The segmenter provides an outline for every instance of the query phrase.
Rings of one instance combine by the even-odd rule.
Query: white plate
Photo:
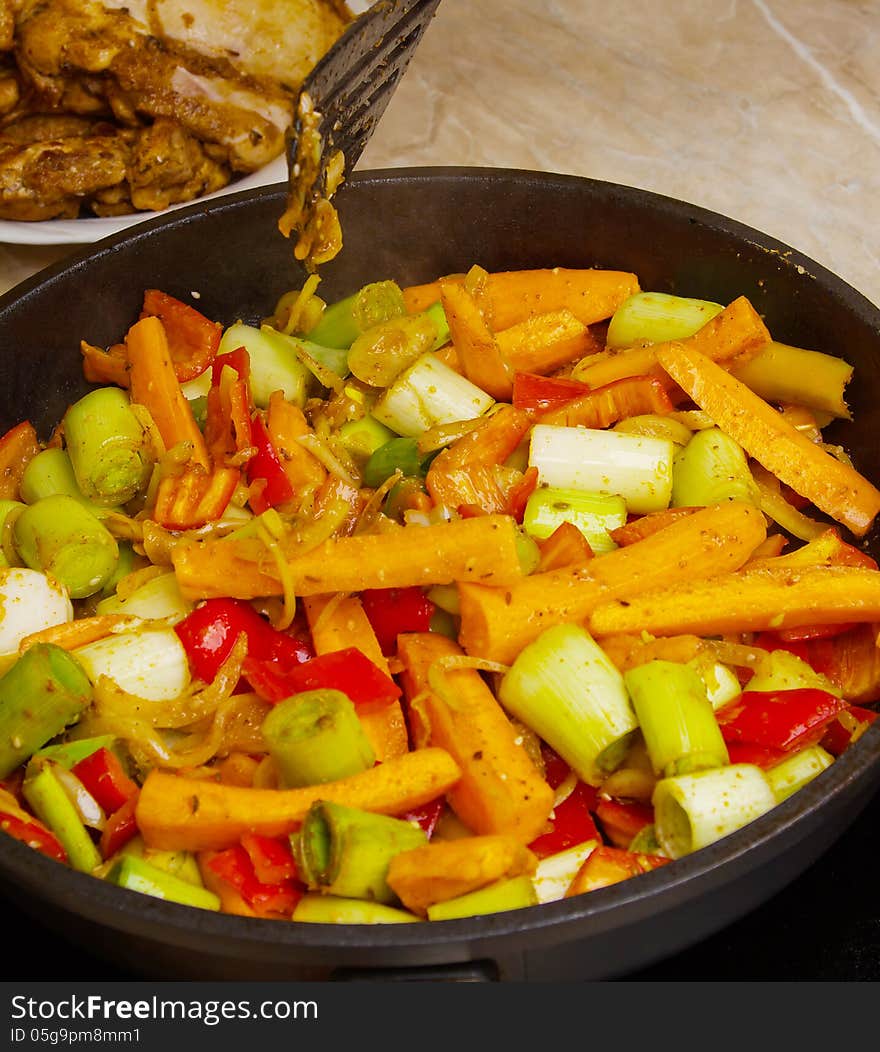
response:
[[[84,218],[67,220],[21,221],[0,220],[0,242],[9,244],[36,245],[88,244],[138,223],[154,218],[161,213],[146,211],[118,216]],[[287,181],[287,169],[286,156],[282,154],[263,168],[237,180],[220,190],[188,202],[171,206],[160,214],[200,202],[210,201],[229,193],[242,191],[255,187]]]

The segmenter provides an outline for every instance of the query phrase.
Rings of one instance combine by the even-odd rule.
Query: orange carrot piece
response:
[[[641,541],[600,556],[583,566],[530,575],[505,589],[461,582],[458,587],[461,613],[459,641],[468,654],[510,664],[522,649],[552,624],[584,622],[602,601],[613,597],[627,600],[647,590],[685,579],[698,578],[740,568],[766,536],[765,518],[753,505],[743,502],[729,502],[704,508],[673,523]]]
[[[127,354],[124,343],[110,346],[106,351],[83,340],[80,345],[83,362],[83,376],[89,383],[112,384],[124,388],[129,387],[129,374]]]
[[[620,546],[624,546],[634,543],[699,510],[699,507],[675,507],[643,515],[609,532],[613,541]]]
[[[506,495],[494,469],[503,463],[517,447],[532,426],[529,414],[506,404],[434,458],[427,473],[425,484],[429,494],[437,505],[456,507],[462,504],[478,504],[485,512],[501,512],[507,505]]]
[[[496,272],[488,274],[487,293],[491,309],[492,329],[498,331],[522,322],[535,315],[566,309],[586,326],[609,318],[625,299],[641,290],[635,274],[614,270],[550,268]],[[414,313],[440,300],[440,281],[464,282],[464,276],[454,275],[423,285],[404,288],[403,293],[407,310]]]
[[[538,542],[540,557],[537,572],[541,573],[568,567],[583,566],[595,556],[586,538],[574,524],[565,520],[545,539]]]
[[[654,639],[646,639],[640,634],[621,633],[604,637],[601,641],[601,648],[620,671],[625,671],[653,660],[663,660],[683,664],[698,656],[705,645],[701,638],[693,634],[685,634]]]
[[[130,391],[132,401],[147,408],[167,449],[182,443],[190,443],[192,450],[191,464],[199,464],[209,471],[210,463],[204,439],[176,377],[163,325],[158,318],[150,316],[140,320],[129,329],[125,340],[130,368]]]
[[[614,633],[648,632],[658,636],[694,633],[706,636],[779,629],[803,626],[880,621],[880,571],[861,567],[816,566],[812,567],[758,569],[718,575],[708,579],[684,580],[673,586],[646,590],[623,601],[615,599],[597,604],[589,620],[590,630],[599,637]]]
[[[324,481],[327,471],[318,459],[296,439],[312,432],[301,409],[286,400],[281,390],[270,394],[267,419],[267,426],[272,443],[277,452],[285,473],[296,493],[316,487]]]
[[[155,522],[167,529],[180,530],[197,528],[222,517],[241,479],[241,471],[236,468],[218,468],[208,474],[200,467],[189,466],[180,476],[168,475],[161,480],[157,489],[155,506],[152,515]]]
[[[880,700],[880,626],[876,623],[864,623],[838,636],[813,643],[818,666],[821,661],[821,671],[838,686],[850,704],[867,705]]]
[[[163,850],[220,850],[238,843],[243,834],[250,832],[271,836],[282,836],[297,830],[311,805],[318,800],[331,801],[381,814],[402,815],[443,795],[457,783],[461,773],[454,759],[441,748],[424,748],[386,761],[358,774],[337,781],[293,789],[262,789],[225,785],[205,779],[192,779],[154,769],[148,774],[140,793],[135,815],[146,845]]]
[[[400,852],[391,859],[386,880],[408,910],[425,917],[428,906],[474,891],[496,881],[534,873],[538,861],[534,853],[514,837],[502,835],[481,835],[446,841],[434,841],[411,850]]]
[[[775,534],[770,536],[760,545],[754,551],[744,568],[756,568],[776,561],[788,543],[788,539],[782,534]]]
[[[316,653],[322,654],[355,647],[389,676],[390,669],[359,597],[312,596],[304,598],[304,606]],[[360,718],[379,762],[402,754],[409,750],[408,732],[402,706],[397,699],[375,712],[360,713]]]
[[[539,418],[542,424],[566,426],[579,426],[602,430],[627,417],[645,414],[663,415],[674,410],[674,405],[661,380],[650,376],[625,377],[589,391],[556,408],[542,413]]]
[[[880,491],[855,469],[843,463],[806,437],[783,418],[774,408],[713,361],[683,344],[666,346],[658,351],[658,360],[672,377],[705,412],[752,457],[780,480],[859,537],[866,533],[880,510]]]
[[[739,297],[687,339],[680,341],[681,345],[691,347],[715,361],[731,361],[735,358],[740,364],[771,341],[770,333],[747,297]],[[645,375],[662,375],[662,369],[658,372],[658,353],[671,344],[658,343],[616,351],[607,351],[583,361],[574,371],[573,377],[596,388],[623,377]]]
[[[587,355],[602,350],[602,344],[586,324],[580,321],[567,309],[532,316],[522,322],[496,332],[495,337],[502,355],[515,371],[528,372],[538,375],[546,375],[571,362],[577,361]]]
[[[26,467],[30,460],[40,452],[41,448],[35,428],[29,421],[23,421],[13,427],[0,438],[0,499],[18,499],[20,482]]]
[[[510,834],[526,845],[544,830],[553,806],[554,794],[522,744],[522,738],[477,670],[466,668],[446,670],[444,679],[450,700],[429,688],[429,669],[437,660],[462,655],[461,649],[450,638],[433,633],[405,633],[398,636],[398,656],[403,665],[401,681],[408,704],[413,706],[426,731],[428,744],[445,749],[461,767],[461,778],[446,796],[451,808],[475,834]]]
[[[457,581],[484,581],[505,585],[521,579],[522,571],[517,551],[517,529],[512,518],[502,515],[489,515],[429,526],[405,527],[393,532],[330,538],[304,554],[292,554],[286,561],[296,594],[302,596],[339,592],[356,592],[364,589],[450,584]],[[226,596],[237,598],[257,598],[282,594],[281,578],[274,558],[259,539],[220,539],[177,546],[171,555],[181,591],[187,599]]]
[[[510,364],[506,361],[494,336],[483,317],[477,301],[465,285],[445,281],[441,286],[441,300],[450,330],[451,337],[463,375],[498,401],[507,402],[511,399],[513,371]]]

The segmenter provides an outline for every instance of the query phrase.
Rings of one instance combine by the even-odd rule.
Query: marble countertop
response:
[[[357,169],[420,165],[465,165],[525,168],[587,176],[663,193],[717,211],[772,235],[829,268],[875,303],[880,303],[880,224],[877,219],[880,181],[880,0],[630,0],[625,4],[580,0],[443,0]],[[79,246],[28,246],[0,242],[0,293]]]

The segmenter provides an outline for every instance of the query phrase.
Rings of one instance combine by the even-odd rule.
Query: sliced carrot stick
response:
[[[685,634],[655,639],[646,638],[640,634],[621,633],[603,637],[601,644],[602,649],[619,670],[623,671],[654,660],[665,660],[683,664],[698,656],[705,643],[699,636],[692,634]]]
[[[389,885],[407,908],[424,917],[429,906],[473,891],[496,881],[534,872],[538,861],[533,853],[515,838],[501,835],[482,835],[444,841],[434,841],[417,848],[399,853],[392,858],[386,878]]]
[[[870,567],[870,557],[860,552],[844,541],[835,527],[830,527],[819,535],[788,554],[750,560],[749,569],[770,568],[789,568],[836,565],[858,565],[863,560],[862,564]]]
[[[440,748],[424,748],[386,761],[358,774],[337,781],[295,789],[261,789],[224,785],[213,781],[187,778],[155,769],[145,778],[135,815],[146,845],[167,850],[219,850],[236,844],[247,831],[270,836],[283,836],[298,828],[310,806],[317,800],[331,801],[381,814],[402,815],[446,793],[460,778],[460,769],[451,756]]]
[[[709,416],[749,454],[782,482],[860,537],[866,533],[880,510],[880,491],[852,467],[838,460],[793,427],[774,408],[725,370],[698,351],[682,344],[665,346],[658,351],[658,360],[670,375]]]
[[[356,592],[364,589],[448,584],[458,581],[483,581],[507,585],[523,577],[517,550],[517,530],[512,518],[502,515],[488,515],[430,526],[405,528],[393,532],[330,538],[304,554],[292,554],[286,561],[296,595],[304,596],[338,592]],[[256,598],[283,594],[278,564],[260,540],[247,538],[215,540],[176,546],[171,557],[182,593],[188,598],[227,596],[237,598]]]
[[[673,586],[645,591],[624,601],[616,599],[598,604],[589,619],[590,630],[599,637],[614,633],[646,631],[659,637],[691,632],[705,636],[796,627],[807,625],[880,621],[880,571],[861,567],[816,566],[792,569],[761,569],[718,575],[708,579],[684,580]]]
[[[545,629],[559,623],[583,623],[603,600],[614,598],[625,599],[682,579],[698,578],[740,568],[766,536],[765,518],[753,505],[742,502],[729,502],[704,508],[673,523],[641,541],[592,559],[586,566],[533,574],[506,588],[459,583],[461,618],[459,641],[468,654],[506,663],[512,662],[522,649]]]
[[[642,515],[628,523],[609,532],[612,539],[620,546],[625,546],[645,538],[678,520],[696,512],[700,508],[694,507],[676,507]]]
[[[26,467],[30,460],[40,452],[41,448],[35,428],[29,421],[23,421],[13,427],[0,438],[0,499],[18,499],[20,482]]]
[[[427,733],[428,744],[445,749],[461,767],[461,778],[447,795],[450,806],[468,827],[478,834],[508,834],[527,844],[545,829],[555,796],[524,748],[520,736],[478,671],[467,668],[445,670],[443,694],[429,688],[429,669],[439,660],[462,655],[461,649],[447,637],[432,633],[408,633],[398,636],[398,655],[403,665],[401,680],[408,703],[414,705]]]
[[[575,397],[561,406],[542,413],[539,418],[541,423],[562,426],[579,426],[596,429],[603,429],[627,417],[645,414],[663,415],[673,411],[674,405],[661,379],[650,376],[633,376],[619,379]]]
[[[583,566],[595,556],[586,538],[574,524],[565,520],[544,541],[539,541],[540,559],[537,570],[541,573],[566,567]]]
[[[125,340],[130,368],[130,392],[132,401],[147,408],[167,449],[184,442],[190,443],[192,448],[192,463],[201,464],[207,471],[210,466],[206,445],[186,398],[176,377],[164,328],[158,317],[149,316],[140,320],[129,329]]]
[[[517,447],[533,423],[527,413],[506,404],[434,458],[428,471],[425,482],[427,490],[436,504],[457,507],[461,504],[478,504],[487,512],[498,512],[504,509],[506,501],[503,489],[493,470],[503,463]]]
[[[390,675],[389,666],[358,596],[313,596],[304,598],[304,606],[316,653],[322,654],[355,647],[384,672]],[[409,747],[407,726],[400,702],[396,700],[377,711],[360,714],[360,718],[378,760],[382,761],[405,753]]]
[[[489,273],[487,284],[487,293],[491,307],[493,330],[498,331],[522,322],[535,315],[566,309],[586,326],[609,318],[623,301],[640,290],[636,274],[614,270],[553,268]],[[406,288],[402,291],[409,312],[421,311],[440,299],[440,281],[464,281],[464,277],[456,275],[423,285]]]
[[[324,481],[327,471],[318,459],[298,441],[299,437],[313,433],[301,409],[286,400],[281,390],[270,394],[267,421],[267,426],[272,443],[277,452],[286,476],[297,493],[316,487]]]
[[[571,362],[576,361],[591,353],[602,351],[602,343],[587,326],[566,309],[533,315],[524,321],[496,332],[495,337],[502,354],[516,371],[529,372],[538,375],[546,375]]]
[[[682,345],[694,348],[714,361],[730,361],[735,358],[738,363],[746,361],[751,354],[755,354],[771,340],[769,331],[747,297],[739,297],[690,337],[681,341]],[[658,353],[670,344],[659,343],[618,351],[607,351],[583,361],[573,372],[573,377],[595,388],[627,376],[658,375]]]
[[[441,286],[441,300],[450,330],[451,338],[463,375],[498,401],[507,402],[511,399],[513,370],[509,362],[505,359],[493,334],[483,317],[477,302],[465,285],[445,281]]]
[[[782,534],[773,534],[757,547],[744,567],[750,569],[774,562],[781,554],[788,543],[788,539]]]

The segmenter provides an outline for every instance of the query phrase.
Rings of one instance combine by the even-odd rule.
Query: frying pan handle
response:
[[[418,981],[441,982],[493,982],[499,980],[499,972],[497,964],[490,960],[443,965],[405,968],[339,968],[334,970],[330,977],[331,981]]]

